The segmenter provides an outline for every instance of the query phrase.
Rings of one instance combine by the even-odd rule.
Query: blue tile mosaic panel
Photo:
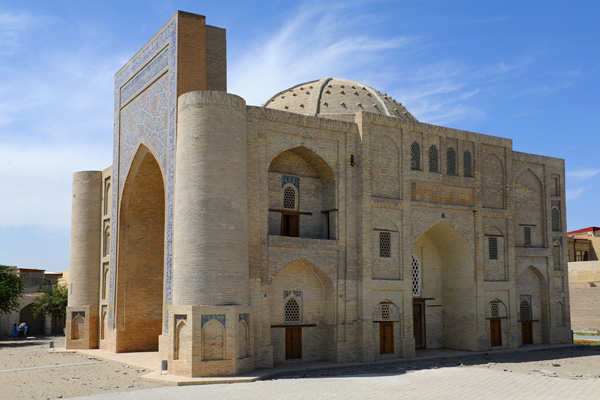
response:
[[[287,183],[291,183],[293,185],[298,189],[299,189],[299,179],[298,177],[288,176],[284,176],[286,175],[282,176],[282,187],[284,187]]]
[[[225,314],[212,314],[210,315],[202,315],[201,318],[201,327],[203,328],[205,324],[212,320],[216,320],[222,324],[224,329],[226,326],[226,318]]]

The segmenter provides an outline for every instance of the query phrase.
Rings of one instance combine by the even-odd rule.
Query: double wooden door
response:
[[[285,328],[285,347],[286,359],[302,359],[302,326],[291,326]]]

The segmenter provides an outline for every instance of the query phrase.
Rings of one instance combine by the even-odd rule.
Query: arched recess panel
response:
[[[80,315],[78,315],[73,318],[71,332],[71,338],[72,340],[76,340],[83,339],[85,336],[84,328],[85,326],[85,319]]]
[[[371,153],[371,166],[372,192],[373,196],[392,198],[400,198],[400,179],[399,175],[400,161],[400,153],[397,145],[387,136],[379,136],[373,145]]]
[[[517,287],[519,298],[518,308],[521,334],[521,344],[527,344],[528,339],[533,344],[541,344],[547,342],[548,327],[546,325],[548,318],[547,289],[544,276],[533,266],[528,266],[517,279]],[[528,315],[524,312],[526,302],[529,306]]]
[[[185,320],[179,320],[176,326],[175,333],[174,342],[174,346],[173,359],[176,360],[182,359],[183,360],[189,360],[189,346],[190,340],[189,335],[190,331]]]
[[[484,207],[501,209],[505,207],[504,202],[505,193],[504,189],[505,185],[504,180],[504,168],[500,159],[495,154],[491,154],[484,158],[482,166],[482,193],[481,193],[483,205]]]
[[[515,184],[515,193],[514,198],[516,207],[515,208],[515,241],[518,246],[524,246],[543,247],[545,244],[545,229],[543,187],[539,178],[530,170],[527,169],[517,177]]]
[[[215,319],[212,319],[205,324],[202,328],[202,361],[217,360],[224,360],[224,348],[225,334],[223,325]]]
[[[319,268],[305,259],[301,259],[291,263],[277,272],[269,285],[270,324],[277,327],[271,328],[271,339],[273,347],[273,358],[275,363],[283,362],[285,358],[285,326],[293,326],[302,325],[302,342],[310,345],[302,349],[302,361],[312,361],[333,360],[332,348],[335,348],[334,329],[336,300],[334,294],[334,288],[330,278]],[[296,303],[298,316],[292,315],[290,305],[292,300]],[[288,305],[288,319],[293,319],[286,321],[286,305]]]
[[[415,243],[413,254],[420,263],[421,274],[420,281],[420,295],[413,295],[416,301],[427,301],[427,305],[432,307],[425,307],[424,325],[425,348],[447,348],[477,351],[477,301],[475,285],[475,275],[474,252],[465,237],[461,235],[458,231],[446,222],[441,222],[428,229]]]
[[[119,246],[117,270],[116,327],[117,341],[116,352],[149,351],[158,351],[158,338],[162,331],[164,255],[165,205],[165,194],[162,172],[155,158],[146,147],[141,146],[135,157],[125,183],[119,221]]]
[[[244,358],[249,356],[249,330],[248,325],[245,320],[239,320],[238,333],[238,358]]]
[[[303,145],[283,152],[274,157],[268,168],[268,196],[269,218],[269,235],[295,236],[320,239],[337,239],[337,221],[338,215],[336,182],[335,173],[326,161],[316,153]],[[291,190],[295,191],[295,206],[292,210],[285,201],[292,194]],[[286,189],[289,195],[286,197]]]

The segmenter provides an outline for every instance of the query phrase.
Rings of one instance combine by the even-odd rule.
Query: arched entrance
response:
[[[45,317],[35,318],[33,314],[33,304],[29,304],[23,308],[20,312],[19,319],[19,323],[23,322],[27,323],[28,329],[28,335],[40,335],[44,334]]]
[[[271,329],[271,342],[273,346],[273,357],[275,364],[291,359],[306,361],[320,361],[333,359],[334,339],[334,326],[335,302],[333,286],[329,277],[319,268],[307,260],[303,259],[294,262],[279,270],[271,282],[269,289],[269,294]]]
[[[162,331],[163,309],[164,241],[165,213],[165,195],[163,175],[155,158],[149,150],[142,145],[134,158],[125,183],[120,208],[118,241],[117,288],[115,321],[116,325],[116,352],[149,351],[158,351],[158,337]]]
[[[547,330],[546,326],[548,305],[546,300],[547,296],[547,287],[543,276],[535,266],[528,266],[517,279],[518,301],[518,317],[521,334],[521,344],[539,344],[549,342],[545,337]]]
[[[415,338],[416,345],[425,348],[446,348],[477,351],[477,324],[474,252],[471,246],[461,234],[446,222],[440,222],[425,232],[415,243],[412,260],[413,269],[413,324],[420,324],[413,327],[413,332],[420,336]],[[418,260],[419,270],[414,269],[415,260]],[[417,311],[421,315],[414,315]]]

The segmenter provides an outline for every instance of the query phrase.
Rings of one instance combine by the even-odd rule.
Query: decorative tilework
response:
[[[210,315],[202,315],[201,318],[201,327],[202,327],[207,323],[212,320],[216,320],[222,324],[225,329],[226,325],[226,316],[223,314],[212,314]]]
[[[284,187],[287,183],[291,183],[292,184],[298,189],[299,189],[299,179],[298,177],[288,176],[284,176],[286,175],[282,176],[282,187]]]
[[[72,312],[72,319],[74,319],[78,316],[80,316],[85,319],[85,311],[74,311],[76,312]]]
[[[283,293],[283,300],[291,295],[294,295],[295,297],[302,298],[302,291],[294,290],[284,290]]]
[[[114,108],[113,182],[112,207],[112,221],[118,225],[119,208],[121,193],[131,160],[138,146],[142,141],[154,152],[165,176],[166,205],[165,238],[164,304],[163,334],[168,334],[168,320],[169,308],[172,301],[172,258],[174,171],[177,98],[177,16],[175,16],[115,75]],[[122,125],[121,116],[121,105],[125,104],[125,100],[120,97],[124,94],[128,98],[133,98],[149,83],[159,77],[159,85],[152,89],[145,103],[155,107],[162,113],[160,118],[144,115],[143,111],[130,113],[136,118],[143,117],[149,124],[149,130],[144,130],[146,136],[135,131],[129,130],[122,142],[127,145],[121,152],[121,126],[129,126],[127,121]],[[115,234],[111,235],[111,258],[110,265],[117,266],[110,271],[110,297],[108,321],[109,330],[115,328],[115,309],[114,305],[116,282],[116,271],[118,267],[116,260],[116,248],[118,237],[118,229],[114,228]],[[156,65],[145,69],[152,60],[156,60]],[[164,60],[168,60],[167,67],[162,67]],[[128,111],[141,110],[135,106]],[[130,88],[122,90],[129,83]]]
[[[157,76],[167,70],[169,58],[168,57],[168,47],[163,50],[129,81],[121,89],[120,101],[122,106],[126,103],[138,92]]]
[[[239,314],[239,322],[244,321],[245,321],[248,326],[249,324],[249,314],[245,313],[246,314]]]
[[[174,315],[174,326],[177,326],[178,322],[181,321],[187,321],[187,315],[177,314],[178,315]]]

